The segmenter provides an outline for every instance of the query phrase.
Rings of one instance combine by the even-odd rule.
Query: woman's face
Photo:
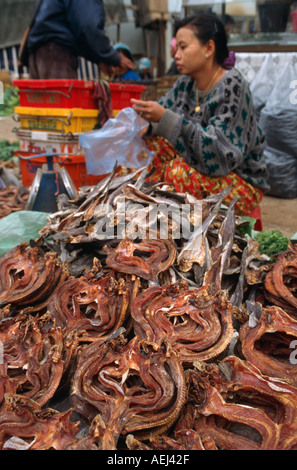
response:
[[[198,72],[203,69],[206,63],[206,55],[208,47],[207,44],[203,45],[201,43],[191,29],[187,27],[183,27],[178,30],[176,35],[177,43],[177,50],[175,56],[176,64],[178,69],[180,73],[185,75],[194,76]]]

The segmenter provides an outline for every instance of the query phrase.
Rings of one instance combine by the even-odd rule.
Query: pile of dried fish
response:
[[[153,185],[146,183],[147,170],[140,170],[120,177],[114,173],[94,187],[81,188],[78,199],[69,202],[64,195],[58,197],[59,211],[50,216],[48,225],[42,229],[38,239],[21,245],[0,259],[0,344],[3,350],[0,365],[0,449],[7,449],[172,450],[262,449],[279,450],[296,449],[297,379],[294,350],[297,333],[296,276],[297,252],[293,245],[274,262],[259,253],[257,241],[243,235],[247,222],[235,216],[233,203],[227,208],[222,204],[230,188],[200,201],[187,194],[178,194],[162,183]]]
[[[15,186],[9,186],[2,189],[0,185],[0,219],[14,212],[24,210],[26,206],[29,195],[29,191],[24,187],[20,188]]]

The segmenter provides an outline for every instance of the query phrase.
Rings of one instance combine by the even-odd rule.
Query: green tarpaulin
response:
[[[48,222],[47,218],[49,215],[48,213],[28,211],[19,211],[10,214],[0,220],[0,257],[7,253],[20,244],[24,242],[29,242],[30,240],[34,240],[39,237],[39,232]]]

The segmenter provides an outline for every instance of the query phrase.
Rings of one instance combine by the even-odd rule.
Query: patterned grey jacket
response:
[[[230,172],[235,172],[245,180],[255,186],[264,190],[270,189],[267,183],[267,170],[263,153],[265,146],[265,139],[257,123],[251,93],[248,84],[239,71],[233,68],[226,72],[219,82],[209,89],[203,98],[199,112],[195,110],[197,106],[197,93],[195,80],[187,76],[179,76],[172,89],[158,101],[167,109],[159,122],[152,124],[151,130],[152,134],[162,136],[168,140],[185,160],[189,164],[205,175],[214,176],[221,176],[226,175]],[[203,92],[198,90],[198,96],[203,96]]]

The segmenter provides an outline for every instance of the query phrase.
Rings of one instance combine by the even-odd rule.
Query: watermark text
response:
[[[189,240],[197,228],[202,226],[202,205],[198,204],[183,204],[177,205],[164,203],[143,205],[129,201],[124,198],[116,202],[115,208],[108,204],[101,204],[101,216],[94,229],[97,238],[101,240],[129,238],[133,240],[138,239],[162,239]]]

